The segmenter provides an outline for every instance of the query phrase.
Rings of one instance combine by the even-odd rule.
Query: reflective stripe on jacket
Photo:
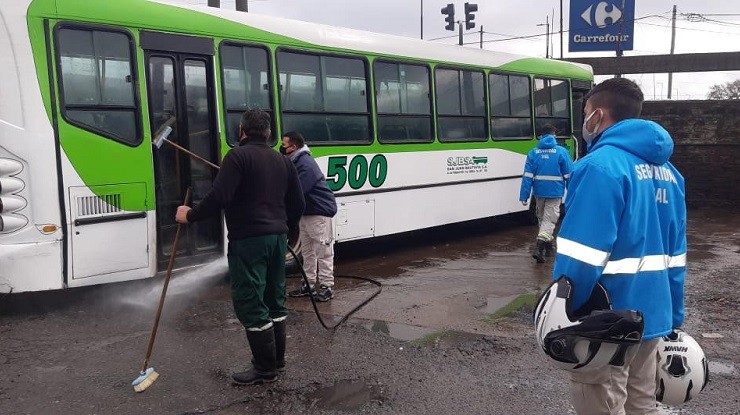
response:
[[[545,135],[539,141],[537,147],[529,152],[526,161],[520,191],[520,200],[525,201],[529,198],[533,188],[534,197],[553,198],[562,198],[573,168],[573,163],[566,149],[556,144],[555,137],[551,135]]]
[[[603,132],[587,155],[575,164],[566,201],[566,212],[557,240],[557,252],[552,278],[568,275],[574,282],[574,307],[578,308],[585,303],[596,283],[600,282],[608,292],[614,309],[628,309],[642,311],[645,323],[644,340],[660,337],[681,326],[684,318],[684,282],[686,271],[686,213],[684,179],[668,161],[673,149],[673,142],[667,131],[654,122],[630,118],[615,124]]]

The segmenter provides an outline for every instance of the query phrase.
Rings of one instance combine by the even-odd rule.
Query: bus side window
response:
[[[364,144],[372,141],[370,109],[367,81],[367,72],[366,61],[361,57],[325,55],[279,50],[277,56],[279,75],[282,131],[300,131],[309,144]]]
[[[437,68],[435,72],[435,81],[437,100],[437,115],[439,134],[439,141],[444,142],[484,141],[488,139],[486,116],[484,75],[482,71],[477,71]]]
[[[427,66],[383,61],[375,61],[374,66],[374,71],[379,137],[379,141],[383,143],[392,143],[431,142],[434,138],[433,132],[430,90],[430,71]]]
[[[528,76],[523,76],[491,73],[489,77],[489,81],[491,116],[491,134],[494,140],[532,139],[533,135],[532,121],[530,80]]]
[[[265,48],[253,46],[246,46],[230,43],[225,43],[220,48],[220,54],[223,84],[223,97],[226,116],[226,141],[231,146],[236,145],[239,141],[238,127],[242,114],[250,108],[259,108],[271,115],[273,136],[270,143],[275,145],[276,139],[275,117],[272,108],[270,83],[272,78],[268,63],[268,52]]]
[[[71,124],[129,145],[137,145],[142,139],[139,126],[139,107],[134,89],[135,88],[132,53],[132,41],[128,33],[95,29],[62,27],[56,31],[57,53],[60,77],[60,98],[63,118]]]
[[[535,117],[536,133],[539,134],[542,127],[547,124],[553,125],[558,131],[558,136],[568,136],[572,135],[570,117],[570,87],[568,81],[555,79],[535,78]]]

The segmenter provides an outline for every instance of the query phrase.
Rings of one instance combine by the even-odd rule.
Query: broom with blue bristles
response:
[[[142,370],[139,375],[131,384],[136,392],[142,392],[157,380],[159,375],[153,368],[148,366],[149,360],[151,356],[161,314],[176,255],[178,245],[181,233],[182,224],[178,223],[174,242],[173,244],[166,275],[151,335],[149,340],[148,347]],[[191,195],[191,188],[188,187],[183,205],[188,205]]]

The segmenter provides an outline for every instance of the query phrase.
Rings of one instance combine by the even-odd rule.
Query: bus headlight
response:
[[[24,185],[23,181],[19,179],[11,177],[0,177],[0,195],[16,193],[23,189]]]
[[[15,231],[24,227],[28,222],[28,221],[25,217],[16,215],[0,215],[0,233],[11,232]]]
[[[19,162],[15,160],[6,158],[0,158],[0,176],[12,176],[17,174],[22,171],[23,165]]]
[[[11,196],[2,196],[0,199],[0,213],[11,213],[16,212],[22,209],[26,206],[26,202],[23,198]]]

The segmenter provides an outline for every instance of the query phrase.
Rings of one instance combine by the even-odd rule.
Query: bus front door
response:
[[[152,136],[169,126],[172,130],[167,139],[214,163],[219,165],[219,150],[214,98],[214,86],[212,56],[179,52],[146,50],[145,55],[149,106]],[[158,148],[153,146],[157,224],[157,261],[159,270],[165,269],[171,252],[177,227],[175,220],[176,207],[182,204],[187,188],[192,188],[192,203],[198,203],[208,191],[217,172],[214,168],[178,150],[174,146],[164,143]],[[178,266],[185,266],[203,263],[221,255],[223,250],[223,230],[221,217],[217,216],[184,227],[178,247]]]

